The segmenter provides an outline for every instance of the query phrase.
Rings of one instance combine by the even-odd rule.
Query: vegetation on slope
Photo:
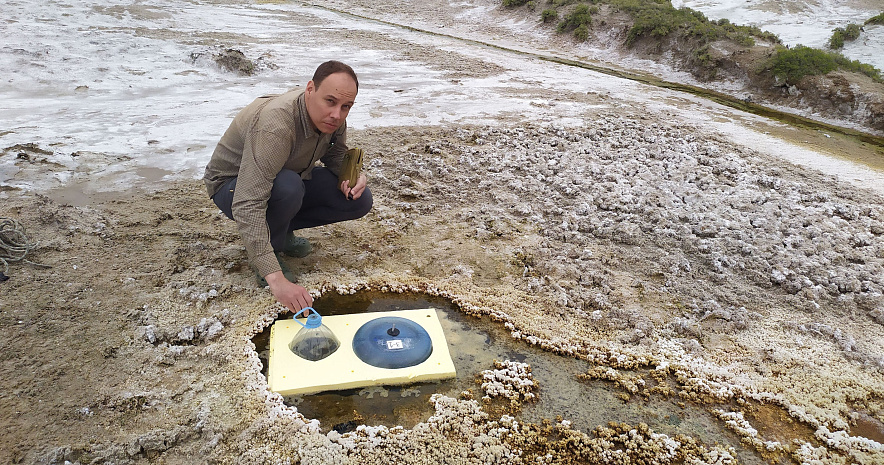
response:
[[[861,30],[859,25],[851,23],[845,28],[838,27],[833,32],[833,34],[829,41],[829,48],[837,50],[843,48],[845,41],[851,41],[855,40],[860,36]]]
[[[850,60],[839,54],[802,46],[791,48],[783,46],[779,37],[756,27],[731,24],[727,19],[710,20],[701,12],[688,8],[674,8],[669,0],[545,0],[549,7],[542,11],[541,18],[544,24],[556,23],[556,31],[560,33],[571,33],[578,41],[588,40],[590,30],[594,25],[593,16],[599,13],[599,5],[604,5],[609,11],[624,13],[633,20],[627,33],[626,46],[632,46],[644,39],[686,38],[691,45],[690,59],[699,66],[711,68],[715,65],[709,51],[710,44],[724,40],[748,49],[760,41],[774,45],[774,50],[769,60],[757,69],[749,71],[760,74],[769,74],[788,84],[794,84],[806,76],[825,74],[838,69],[864,74],[879,82],[883,82],[880,71],[873,66]],[[852,24],[844,28],[838,28],[830,41],[830,47],[834,49],[841,48],[845,40],[852,40],[859,36],[860,26]],[[513,8],[522,7],[536,10],[537,2],[533,0],[502,0],[504,6]],[[865,24],[884,24],[884,13],[868,20]]]
[[[884,25],[884,12],[882,12],[882,13],[867,20],[864,24],[867,25]]]
[[[803,77],[809,75],[821,75],[839,69],[866,74],[877,81],[882,82],[880,71],[870,65],[846,58],[841,54],[829,52],[799,45],[790,49],[784,48],[779,50],[765,66],[765,70],[769,71],[787,83],[792,84],[796,83]]]

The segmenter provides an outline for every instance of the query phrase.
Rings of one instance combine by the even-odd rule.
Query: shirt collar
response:
[[[301,131],[305,139],[308,139],[312,137],[320,137],[323,135],[315,130],[312,125],[307,111],[305,98],[306,94],[305,90],[297,96],[295,105],[296,105],[297,114],[299,115]]]

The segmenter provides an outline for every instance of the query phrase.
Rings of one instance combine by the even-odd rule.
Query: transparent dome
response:
[[[364,362],[370,365],[381,368],[403,368],[417,365],[428,359],[432,353],[432,340],[424,328],[412,320],[399,317],[382,317],[370,321],[361,326],[356,332],[352,342],[354,353]]]

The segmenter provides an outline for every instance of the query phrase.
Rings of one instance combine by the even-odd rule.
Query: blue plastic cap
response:
[[[307,328],[312,329],[320,327],[322,319],[320,314],[316,310],[311,307],[305,307],[294,315],[292,318],[298,323]],[[297,318],[300,314],[304,313],[307,312],[306,324],[300,322]]]
[[[311,313],[307,318],[305,326],[306,328],[311,329],[321,326],[322,322],[322,317],[317,313]]]

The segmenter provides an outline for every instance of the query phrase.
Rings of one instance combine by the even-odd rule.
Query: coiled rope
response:
[[[0,216],[0,262],[3,266],[2,275],[8,272],[9,262],[23,261],[35,265],[42,266],[46,266],[26,260],[25,257],[28,253],[37,247],[37,242],[30,242],[24,230],[24,228],[17,220]]]

